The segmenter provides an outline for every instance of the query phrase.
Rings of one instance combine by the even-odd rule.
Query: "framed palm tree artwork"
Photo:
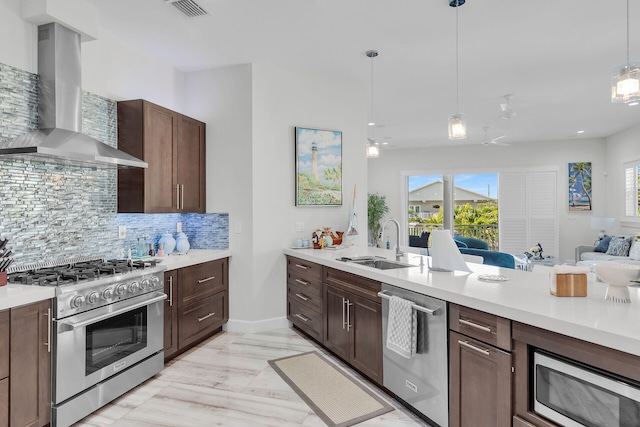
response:
[[[568,164],[568,186],[569,193],[568,201],[569,205],[568,207],[569,211],[592,211],[592,171],[591,162],[577,162]]]
[[[296,127],[295,134],[296,182],[296,193],[295,206],[342,206],[342,132],[338,131]]]

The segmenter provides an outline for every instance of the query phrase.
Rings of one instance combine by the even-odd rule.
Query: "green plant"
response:
[[[380,231],[382,218],[388,213],[389,209],[386,202],[385,196],[381,196],[376,193],[371,195],[371,192],[368,196],[368,218],[369,240],[372,243],[376,244]]]

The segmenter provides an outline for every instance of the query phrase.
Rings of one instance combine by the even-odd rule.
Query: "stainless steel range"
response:
[[[64,264],[37,264],[20,267],[20,271],[11,272],[8,279],[12,283],[56,287],[56,296],[53,306],[52,327],[53,358],[52,371],[52,426],[69,426],[159,372],[164,366],[163,339],[164,305],[163,274],[167,267],[151,261],[130,260],[76,259]]]

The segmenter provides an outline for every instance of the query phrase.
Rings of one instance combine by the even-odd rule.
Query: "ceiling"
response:
[[[468,0],[459,10],[459,109],[467,115],[468,139],[449,142],[447,135],[447,116],[456,112],[455,8],[448,7],[448,0],[196,0],[210,15],[189,19],[163,0],[86,0],[100,10],[103,27],[185,72],[255,62],[295,63],[331,78],[358,80],[366,89],[366,105],[370,106],[371,60],[364,53],[372,48],[380,52],[374,60],[374,82],[375,138],[388,143],[384,149],[454,145],[482,144],[487,126],[488,139],[506,134],[500,141],[514,145],[527,142],[605,137],[640,123],[640,108],[610,103],[611,68],[626,61],[626,0]],[[630,0],[630,60],[640,60],[640,0]],[[503,120],[500,106],[506,94],[514,94],[511,106],[518,116]]]

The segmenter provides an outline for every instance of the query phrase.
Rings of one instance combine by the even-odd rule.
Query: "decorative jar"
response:
[[[190,244],[186,235],[186,234],[181,232],[177,234],[176,239],[176,251],[181,254],[186,254],[187,252],[190,248]]]
[[[164,246],[164,251],[166,255],[170,255],[174,250],[176,246],[176,241],[171,234],[167,232],[161,236],[158,242],[160,244],[162,243]]]

